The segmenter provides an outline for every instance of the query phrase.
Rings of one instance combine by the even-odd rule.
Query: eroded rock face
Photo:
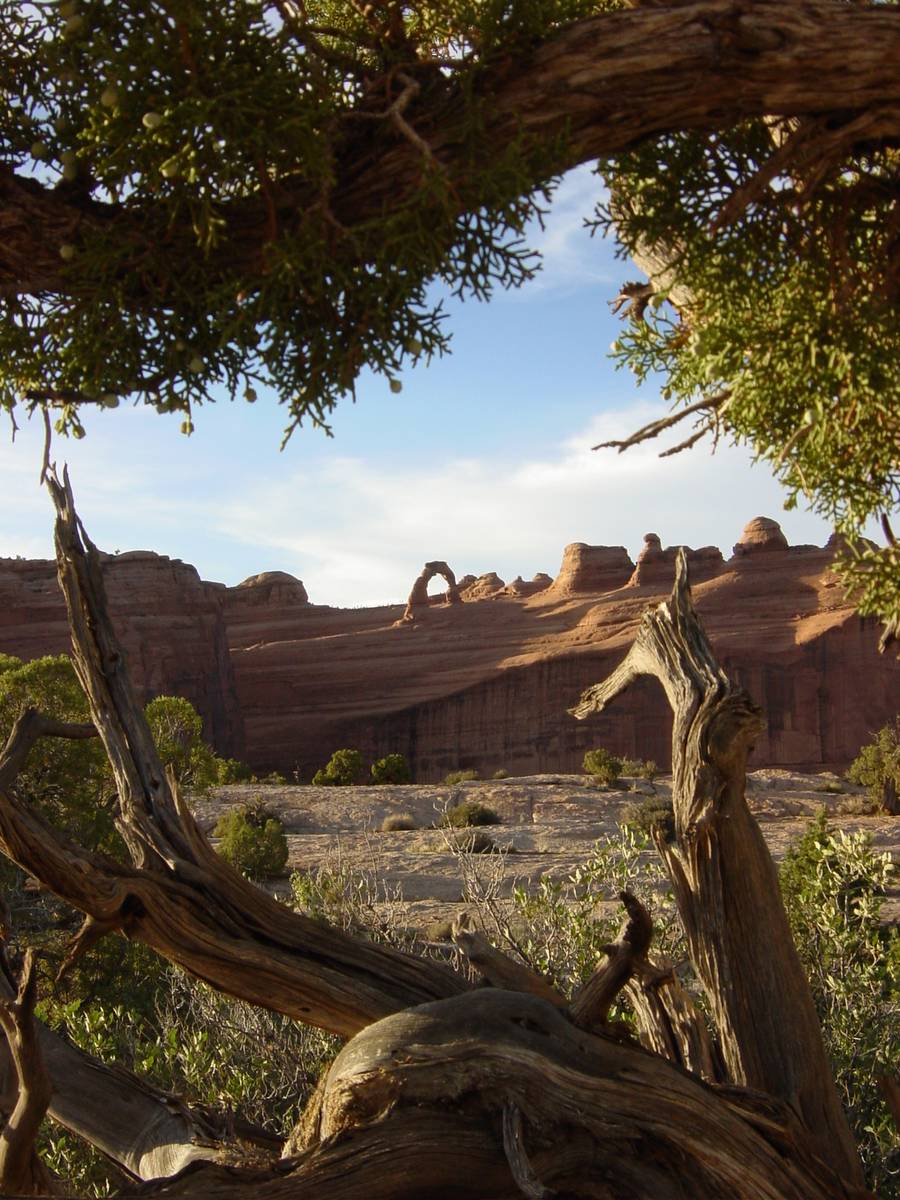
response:
[[[222,755],[241,756],[245,753],[242,718],[237,704],[233,668],[227,639],[223,599],[227,588],[201,580],[194,566],[147,551],[133,551],[121,554],[102,556],[105,582],[112,619],[123,646],[138,694],[145,701],[161,694],[178,694],[190,700],[204,717],[206,735]],[[65,604],[57,583],[55,561],[0,559],[0,650],[27,660],[45,655],[71,652]]]
[[[584,751],[599,744],[618,754],[669,763],[669,707],[652,682],[633,687],[604,714],[579,723],[566,714],[584,688],[604,677],[624,657],[644,609],[670,591],[673,552],[649,537],[635,567],[622,547],[569,546],[557,581],[536,577],[543,589],[526,594],[531,585],[519,578],[506,587],[495,573],[468,582],[485,586],[464,604],[445,604],[414,625],[414,637],[395,625],[404,608],[334,609],[300,600],[299,581],[277,574],[235,589],[201,582],[193,568],[144,552],[106,560],[111,606],[143,696],[179,691],[199,706],[219,752],[240,755],[240,722],[246,733],[246,757],[256,769],[298,770],[305,780],[339,747],[358,747],[369,761],[395,751],[405,754],[418,781],[439,780],[451,769],[476,766],[484,776],[501,767],[513,773],[578,771]],[[689,555],[696,604],[725,667],[766,711],[767,730],[758,743],[753,763],[791,768],[844,769],[864,741],[895,715],[900,685],[900,662],[877,652],[878,624],[855,615],[830,567],[831,549],[787,546],[775,522],[756,520],[738,544],[752,547],[724,563],[714,547]],[[68,649],[68,631],[53,564],[0,560],[0,650],[27,658]]]
[[[250,576],[235,587],[228,589],[229,602],[235,605],[246,604],[250,605],[271,604],[294,604],[305,605],[309,603],[308,595],[302,581],[284,571],[271,571]]]
[[[426,564],[414,583],[408,598],[407,605],[400,623],[412,623],[426,612],[432,604],[432,599],[428,594],[428,583],[437,576],[443,577],[449,586],[442,602],[452,604],[460,602],[461,597],[454,573],[445,561],[433,561]]]
[[[734,546],[733,551],[735,558],[762,552],[784,551],[788,549],[788,542],[778,522],[766,517],[756,517],[746,525],[739,540]]]
[[[555,596],[561,597],[588,594],[598,594],[615,590],[626,585],[635,567],[624,547],[593,546],[578,542],[565,547],[560,571],[549,589]]]
[[[670,589],[674,582],[675,562],[679,546],[663,548],[659,537],[655,532],[644,535],[644,544],[627,586],[632,587],[649,586]],[[713,577],[724,565],[723,557],[718,547],[708,546],[696,550],[686,547],[691,579],[695,584]]]
[[[506,585],[503,579],[495,572],[487,572],[476,578],[461,594],[464,601],[469,602],[490,598],[503,592]]]

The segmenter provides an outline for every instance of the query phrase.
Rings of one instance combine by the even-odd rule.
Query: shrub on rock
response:
[[[325,767],[316,772],[312,780],[312,785],[323,786],[349,786],[358,782],[363,772],[363,761],[361,753],[354,749],[340,749],[335,751]]]
[[[500,824],[502,819],[495,811],[476,801],[468,800],[447,809],[442,818],[441,823],[444,827],[459,828]]]
[[[614,784],[623,772],[623,761],[612,755],[605,748],[596,748],[585,753],[583,761],[583,770],[594,777],[598,782],[609,785]]]
[[[218,820],[213,834],[219,838],[218,853],[250,879],[260,880],[279,875],[283,870],[288,860],[288,846],[282,823],[260,804],[234,808]]]
[[[373,784],[407,784],[411,782],[411,772],[405,756],[399,753],[392,753],[375,761],[371,767],[371,773]]]

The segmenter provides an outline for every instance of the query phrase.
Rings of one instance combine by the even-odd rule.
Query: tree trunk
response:
[[[734,1083],[777,1097],[793,1107],[816,1141],[819,1153],[846,1179],[862,1184],[860,1161],[833,1083],[810,990],[793,944],[772,858],[744,799],[747,755],[762,726],[760,713],[747,694],[730,683],[719,665],[693,607],[688,584],[686,555],[680,550],[672,598],[645,613],[637,638],[623,663],[607,680],[587,690],[572,714],[580,718],[602,710],[640,675],[654,675],[662,684],[673,710],[673,801],[676,834],[670,845],[658,830],[655,841],[668,869],[696,969],[709,998],[728,1075]]]

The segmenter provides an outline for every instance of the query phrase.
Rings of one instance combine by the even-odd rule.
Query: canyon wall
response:
[[[608,712],[579,723],[566,714],[584,688],[605,676],[626,653],[643,610],[671,590],[676,550],[649,533],[635,564],[622,547],[568,546],[558,575],[505,585],[494,572],[459,579],[462,603],[433,598],[404,619],[403,605],[347,610],[311,604],[300,581],[280,572],[255,576],[233,589],[201,581],[193,568],[147,552],[106,558],[112,613],[144,696],[176,691],[198,705],[218,752],[245,758],[258,770],[276,768],[306,780],[340,746],[357,746],[368,760],[396,750],[406,754],[419,781],[439,779],[451,769],[473,766],[485,775],[501,767],[514,773],[578,770],[585,749],[602,744],[617,753],[669,763],[670,718],[662,693],[649,681],[629,691]],[[768,726],[754,753],[754,763],[819,770],[844,768],[871,733],[896,715],[900,693],[900,663],[877,653],[878,626],[855,615],[830,567],[832,547],[789,547],[776,522],[758,517],[747,526],[727,560],[714,546],[688,552],[695,601],[726,668],[764,709]],[[67,632],[53,564],[1,560],[0,570],[0,650],[26,657],[66,649]]]

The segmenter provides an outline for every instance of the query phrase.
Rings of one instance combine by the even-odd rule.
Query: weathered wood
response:
[[[719,1052],[711,1036],[705,1020],[690,996],[680,984],[673,968],[644,960],[636,962],[631,976],[625,986],[625,991],[635,1016],[642,1045],[710,1083],[724,1082],[727,1076]]]
[[[900,18],[893,5],[852,6],[832,0],[700,0],[696,3],[648,5],[597,15],[563,28],[535,50],[529,47],[483,66],[476,87],[491,102],[483,109],[482,166],[488,164],[494,147],[524,135],[561,145],[557,170],[616,153],[650,137],[680,129],[718,130],[747,117],[770,114],[832,116],[843,122],[863,113],[872,116],[864,139],[897,136],[900,126]],[[161,222],[152,208],[132,211],[41,184],[0,165],[0,294],[68,291],[73,285],[62,269],[56,248],[76,229],[95,230],[134,248],[137,263]],[[329,201],[335,217],[349,231],[405,203],[421,185],[422,151],[399,131],[385,132],[380,154],[372,154],[371,123],[348,121],[346,139],[334,147],[335,178]],[[479,209],[489,198],[478,187],[464,119],[465,85],[448,80],[408,107],[406,115],[444,170],[461,211]],[[220,243],[210,254],[230,279],[236,270],[262,273],[271,197],[256,195],[219,205],[223,226]],[[303,178],[280,177],[274,202],[279,225],[289,237],[295,235],[321,197]],[[190,225],[177,223],[168,231],[173,244],[196,245]],[[135,297],[139,276],[129,282]]]
[[[622,892],[619,897],[626,909],[627,917],[615,941],[602,948],[607,960],[573,997],[570,1006],[571,1015],[576,1024],[585,1029],[601,1026],[607,1021],[609,1011],[615,999],[631,978],[639,962],[645,960],[652,938],[652,922],[648,912],[636,897],[627,892]]]
[[[762,725],[760,711],[745,692],[731,684],[717,660],[694,609],[688,583],[687,559],[682,549],[677,559],[675,584],[669,600],[646,612],[629,654],[608,679],[588,689],[572,712],[579,719],[604,709],[641,674],[655,676],[662,684],[673,711],[673,773],[674,841],[655,840],[668,869],[695,967],[708,995],[729,1077],[736,1083],[778,1097],[795,1108],[816,1141],[822,1156],[852,1184],[863,1183],[859,1158],[834,1086],[807,980],[794,947],[781,899],[775,867],[744,797],[747,755]]]
[[[28,950],[25,954],[19,986],[15,999],[0,998],[0,1028],[5,1036],[15,1072],[15,1101],[0,1131],[0,1195],[12,1196],[48,1195],[52,1188],[50,1174],[35,1153],[35,1142],[50,1099],[51,1084],[41,1053],[34,1016],[34,1008],[37,996],[37,980],[33,950]]]
[[[484,935],[473,927],[467,913],[463,913],[453,923],[451,935],[468,960],[491,985],[509,990],[520,991],[539,996],[557,1008],[564,1009],[568,1006],[565,997],[555,989],[548,980],[530,968],[513,960],[490,943]]]

